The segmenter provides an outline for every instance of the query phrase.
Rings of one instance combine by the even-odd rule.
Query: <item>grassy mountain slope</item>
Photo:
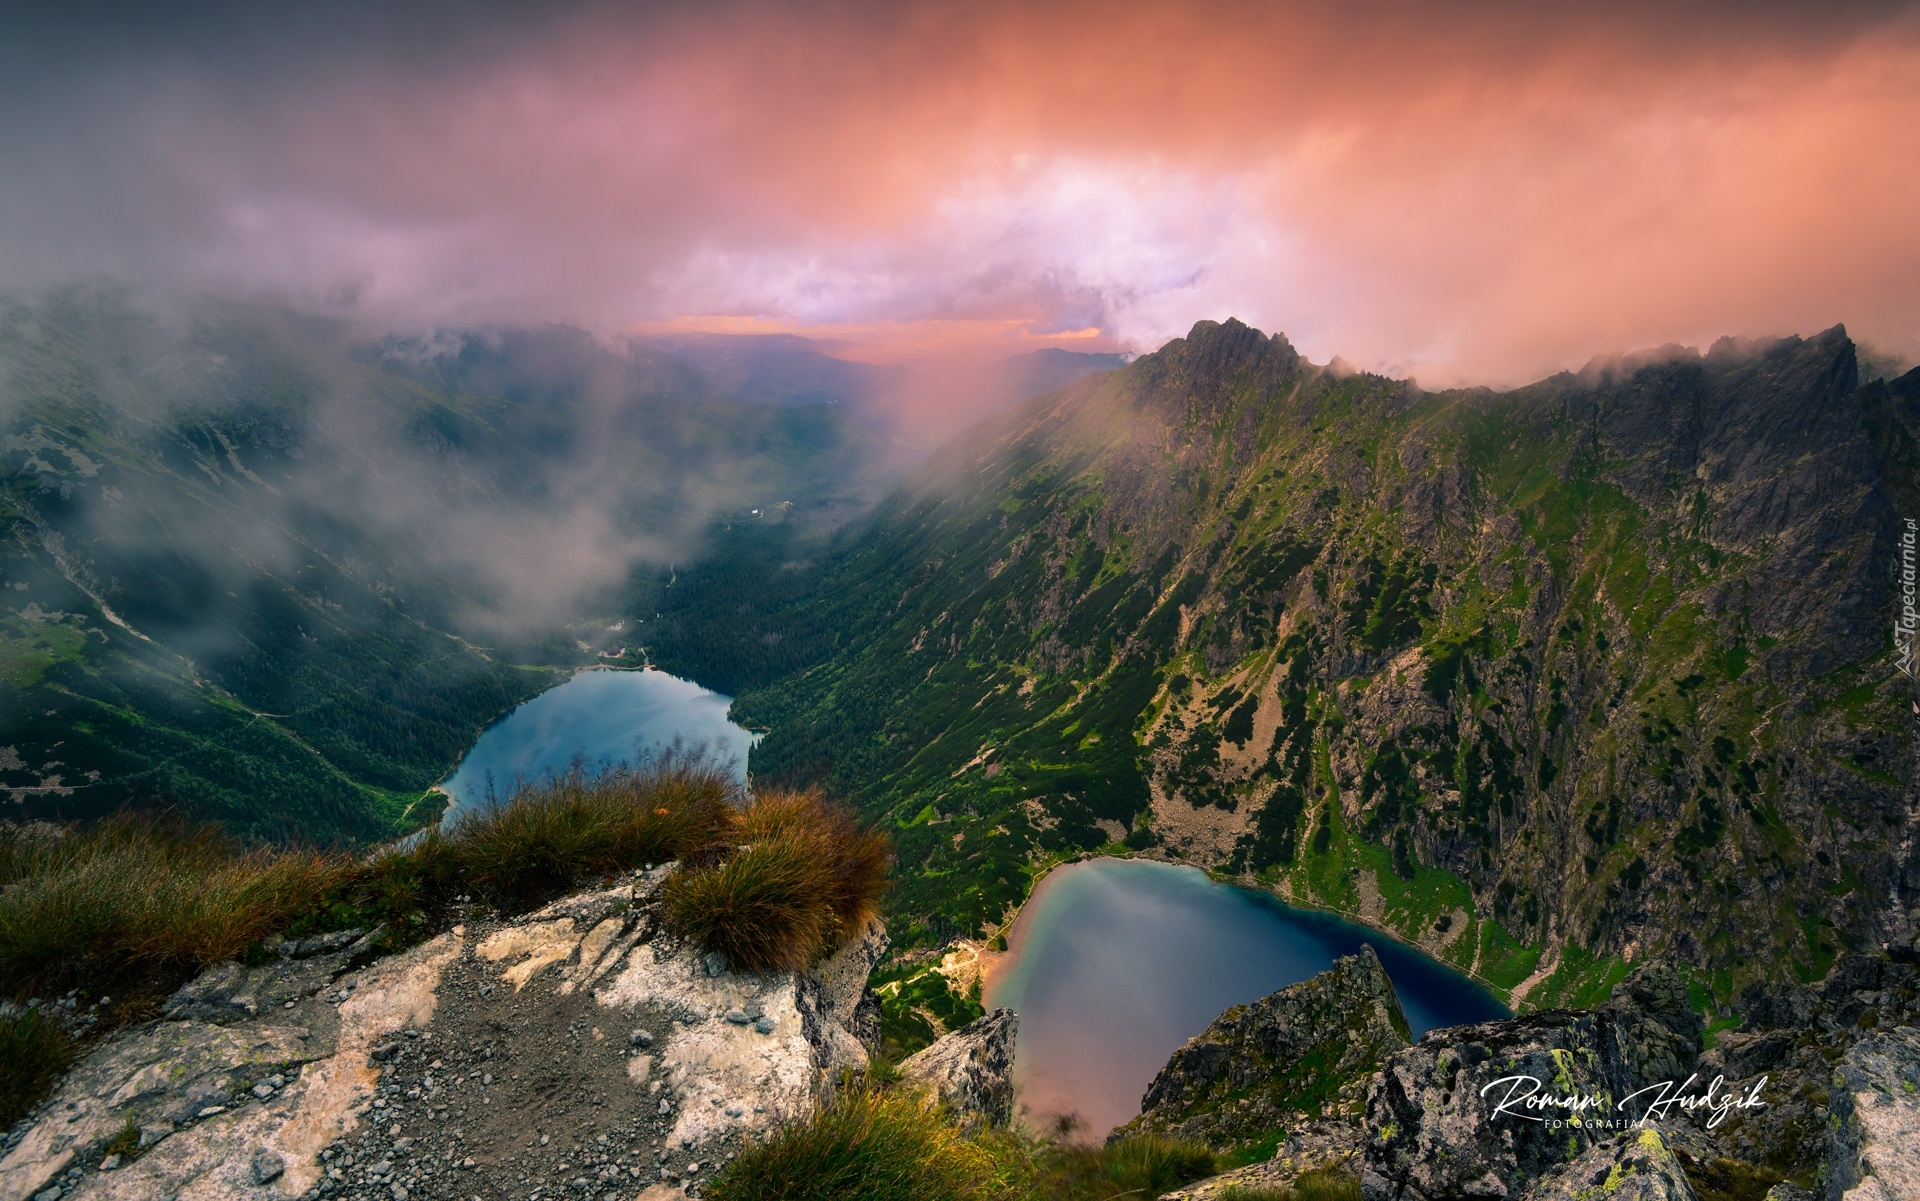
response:
[[[1910,505],[1920,374],[1862,387],[1845,332],[1599,365],[1511,392],[1424,393],[1405,383],[1308,365],[1283,340],[1229,321],[1026,405],[914,480],[832,553],[742,600],[737,642],[798,647],[736,674],[738,717],[772,727],[752,762],[761,777],[826,777],[896,825],[904,869],[895,905],[928,932],[992,930],[1051,856],[1124,844],[1264,881],[1284,895],[1362,916],[1537,1004],[1596,996],[1630,958],[1668,951],[1693,961],[1723,997],[1740,977],[1789,963],[1817,975],[1837,951],[1905,930],[1914,893],[1912,689],[1890,658],[1895,506]]]

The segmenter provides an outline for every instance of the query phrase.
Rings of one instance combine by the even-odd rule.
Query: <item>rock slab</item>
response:
[[[1836,1068],[1832,1092],[1829,1157],[1825,1183],[1827,1201],[1893,1201],[1920,1197],[1920,1028],[1902,1027],[1872,1035],[1853,1045]]]
[[[928,1085],[936,1098],[960,1116],[1003,1126],[1010,1121],[1014,1102],[1013,1068],[1019,1016],[1011,1009],[998,1009],[948,1034],[901,1063],[900,1074]]]

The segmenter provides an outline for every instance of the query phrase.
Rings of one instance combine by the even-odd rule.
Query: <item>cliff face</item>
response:
[[[772,728],[753,765],[768,776],[822,774],[903,826],[901,908],[935,928],[992,929],[1022,893],[1029,858],[1119,844],[1228,870],[1391,930],[1532,1004],[1600,1000],[1631,959],[1668,951],[1701,967],[1724,1002],[1743,978],[1792,964],[1817,979],[1841,951],[1909,933],[1915,896],[1913,688],[1890,655],[1897,506],[1912,501],[1920,375],[1862,385],[1845,331],[1617,361],[1510,392],[1424,393],[1406,383],[1313,367],[1284,341],[1228,321],[1026,406],[967,454],[921,476],[843,547],[791,618],[838,640],[813,666],[739,699],[740,713]]]
[[[1226,1149],[1321,1117],[1356,1117],[1364,1110],[1367,1084],[1382,1062],[1408,1043],[1408,1025],[1392,986],[1371,947],[1363,947],[1358,955],[1337,960],[1331,970],[1254,1002],[1228,1010],[1174,1054],[1148,1087],[1139,1116],[1115,1132],[1115,1137],[1140,1131],[1160,1132]]]

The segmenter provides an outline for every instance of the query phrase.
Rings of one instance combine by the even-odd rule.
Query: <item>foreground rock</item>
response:
[[[1368,1098],[1363,1194],[1370,1201],[1437,1201],[1454,1198],[1510,1197],[1633,1124],[1640,1113],[1624,1114],[1617,1107],[1647,1084],[1685,1081],[1701,1054],[1701,1023],[1688,1004],[1686,982],[1674,971],[1643,969],[1616,988],[1613,999],[1593,1012],[1551,1010],[1509,1019],[1433,1032],[1386,1063]],[[1518,1103],[1529,1095],[1570,1099],[1545,1110]]]
[[[1223,1151],[1314,1119],[1337,1116],[1356,1121],[1364,1109],[1371,1077],[1388,1057],[1408,1045],[1408,1024],[1391,983],[1372,948],[1364,945],[1358,954],[1336,960],[1332,969],[1244,1006],[1231,1008],[1174,1054],[1148,1087],[1139,1116],[1115,1131],[1114,1137],[1146,1130],[1201,1141]]]
[[[1920,1030],[1907,1027],[1868,1036],[1850,1049],[1840,1063],[1834,1079],[1826,1196],[1832,1201],[1890,1201],[1920,1197]]]
[[[1418,1045],[1396,1051],[1372,1078],[1364,1122],[1289,1123],[1276,1157],[1168,1194],[1170,1201],[1205,1201],[1235,1188],[1284,1188],[1315,1168],[1358,1170],[1367,1201],[1612,1201],[1616,1198],[1865,1201],[1920,1197],[1920,952],[1905,945],[1885,954],[1849,953],[1816,985],[1785,983],[1752,986],[1739,999],[1745,1022],[1708,1048],[1683,975],[1656,967],[1641,967],[1593,1011],[1546,1011],[1506,1020],[1428,1032]],[[1193,1079],[1198,1073],[1174,1070],[1206,1040],[1217,1046],[1233,1012],[1175,1056],[1162,1079]],[[1551,1105],[1501,1104],[1535,1091]]]
[[[1899,957],[1858,953],[1842,956],[1820,984],[1781,983],[1748,987],[1735,1007],[1744,1019],[1741,1029],[1720,1034],[1717,1047],[1702,1055],[1698,1069],[1704,1080],[1722,1074],[1728,1081],[1766,1079],[1766,1108],[1731,1113],[1707,1141],[1679,1132],[1676,1148],[1698,1179],[1736,1174],[1739,1165],[1758,1165],[1774,1174],[1813,1184],[1830,1155],[1829,1133],[1839,1095],[1832,1082],[1843,1058],[1854,1044],[1883,1030],[1920,1025],[1920,971],[1911,948],[1899,948]]]
[[[1668,1144],[1656,1129],[1644,1129],[1600,1142],[1524,1192],[1525,1201],[1697,1201],[1697,1195]]]
[[[330,971],[286,955],[262,977],[233,967],[215,968],[181,992],[171,1018],[121,1032],[94,1051],[9,1141],[0,1169],[0,1201],[319,1198],[618,1197],[691,1194],[750,1137],[808,1112],[823,1081],[868,1062],[860,1036],[864,981],[886,944],[877,922],[813,973],[747,975],[658,933],[649,903],[665,872],[659,870],[507,923],[474,921],[408,951],[356,968],[341,947]]]
[[[942,1037],[900,1064],[901,1075],[929,1086],[933,1096],[964,1120],[977,1119],[1002,1126],[1010,1122],[1014,1103],[1013,1067],[1018,1028],[1018,1015],[1010,1009],[998,1009]]]

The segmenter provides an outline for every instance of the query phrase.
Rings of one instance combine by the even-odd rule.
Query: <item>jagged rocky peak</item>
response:
[[[1409,1026],[1391,983],[1372,948],[1364,945],[1357,954],[1336,960],[1330,970],[1249,1004],[1231,1008],[1177,1051],[1155,1077],[1143,1098],[1141,1114],[1114,1133],[1161,1132],[1227,1149],[1312,1120],[1340,1118],[1352,1125],[1364,1108],[1369,1081],[1382,1062],[1409,1043]]]
[[[877,1009],[866,982],[887,941],[877,920],[810,972],[750,975],[663,933],[653,903],[666,867],[508,921],[473,920],[399,954],[374,958],[369,939],[283,944],[264,966],[218,965],[181,990],[160,1020],[124,1030],[98,1046],[6,1141],[0,1164],[0,1201],[176,1198],[524,1196],[533,1188],[566,1195],[668,1196],[708,1178],[750,1139],[806,1114],[840,1073],[864,1070],[877,1035]]]
[[[1155,404],[1167,408],[1167,415],[1207,425],[1217,420],[1232,406],[1234,385],[1247,384],[1264,394],[1302,369],[1305,361],[1282,333],[1266,334],[1231,317],[1223,322],[1199,321],[1185,338],[1171,341],[1157,351],[1136,361],[1129,373],[1134,382],[1133,395],[1153,398]]]

